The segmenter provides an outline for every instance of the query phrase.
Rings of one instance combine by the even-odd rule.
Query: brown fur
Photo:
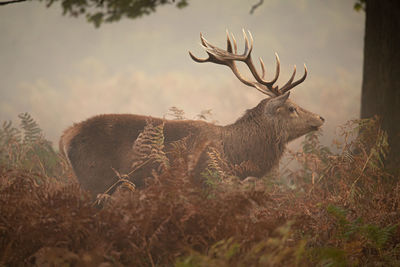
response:
[[[248,163],[254,166],[239,174],[242,179],[251,176],[260,177],[268,173],[273,167],[277,166],[287,143],[292,140],[320,127],[323,123],[323,118],[305,110],[283,97],[270,99],[264,99],[255,107],[245,112],[243,116],[234,123],[226,126],[219,126],[201,121],[181,120],[183,121],[165,120],[138,115],[120,114],[99,115],[74,125],[65,131],[60,140],[60,151],[63,151],[69,160],[79,181],[83,187],[95,194],[103,192],[116,181],[115,170],[122,174],[129,173],[135,157],[131,147],[139,134],[144,128],[149,118],[154,125],[164,122],[164,131],[166,150],[170,149],[170,144],[186,137],[196,140],[209,141],[217,147],[231,165],[238,166],[244,163]],[[295,112],[290,112],[290,108],[296,108]],[[142,181],[138,180],[137,184],[141,185]]]

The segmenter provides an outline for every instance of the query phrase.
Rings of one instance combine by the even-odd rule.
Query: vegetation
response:
[[[343,142],[335,142],[335,147],[330,149],[320,144],[317,133],[307,135],[301,151],[289,154],[302,165],[300,170],[289,173],[290,186],[282,183],[278,177],[240,181],[234,177],[228,166],[215,150],[209,150],[209,166],[203,173],[208,185],[199,186],[190,171],[199,154],[196,148],[187,147],[184,142],[176,144],[176,152],[181,158],[169,163],[163,152],[162,129],[148,125],[142,136],[144,149],[137,148],[155,167],[152,177],[146,180],[147,186],[140,191],[128,186],[118,188],[112,196],[105,199],[100,208],[94,204],[88,193],[82,191],[74,181],[73,175],[64,160],[51,147],[38,126],[28,114],[21,114],[21,127],[15,127],[9,122],[4,123],[0,135],[0,266],[33,265],[61,266],[65,265],[84,266],[198,266],[398,266],[400,262],[400,233],[398,223],[400,219],[400,182],[383,168],[383,163],[389,149],[385,132],[381,129],[377,119],[352,121],[342,128]]]
[[[48,8],[56,2],[60,1],[64,15],[68,15],[73,17],[86,16],[88,22],[93,24],[95,27],[99,27],[103,23],[107,23],[119,21],[122,18],[136,19],[145,15],[149,15],[155,12],[158,7],[168,4],[173,5],[180,9],[186,7],[188,4],[187,0],[171,0],[120,0],[116,1],[92,0],[84,1],[76,0],[40,0],[46,2]]]

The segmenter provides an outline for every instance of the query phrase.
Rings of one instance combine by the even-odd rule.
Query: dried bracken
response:
[[[292,154],[304,167],[290,175],[294,183],[294,189],[273,180],[250,180],[245,184],[236,180],[230,165],[224,162],[224,156],[214,150],[204,150],[205,145],[191,144],[184,140],[175,144],[176,160],[159,169],[165,163],[160,160],[143,188],[134,190],[121,188],[101,204],[102,208],[94,206],[92,198],[75,183],[52,177],[35,169],[26,169],[19,165],[5,164],[8,160],[16,157],[2,158],[0,169],[0,265],[55,266],[66,264],[77,266],[227,266],[318,266],[326,265],[341,266],[398,266],[400,262],[399,246],[400,236],[398,225],[400,218],[400,187],[399,178],[387,173],[381,163],[388,149],[385,134],[381,130],[377,120],[353,122],[345,132],[347,138],[336,154],[320,144],[316,135],[308,135],[304,142],[302,151]],[[211,184],[199,186],[189,168],[199,155],[208,155],[210,159],[209,169],[217,175]],[[352,129],[356,129],[357,135],[348,136]],[[60,169],[60,173],[69,173],[68,169]]]

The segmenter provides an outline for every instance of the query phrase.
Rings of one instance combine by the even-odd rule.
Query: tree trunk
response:
[[[367,118],[377,115],[382,119],[382,128],[387,131],[390,150],[387,167],[399,174],[400,164],[400,0],[366,0],[366,18],[365,37],[364,60],[361,111],[361,118]]]

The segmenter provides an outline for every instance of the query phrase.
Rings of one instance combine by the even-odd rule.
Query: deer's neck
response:
[[[239,176],[243,178],[250,176],[260,177],[265,175],[279,164],[279,160],[283,154],[286,146],[287,140],[282,134],[282,130],[279,124],[279,122],[272,120],[268,122],[262,121],[258,121],[253,119],[250,121],[244,120],[240,120],[233,124],[225,127],[222,132],[222,138],[224,153],[228,160],[232,163],[238,166],[242,165],[242,170],[245,169]]]

